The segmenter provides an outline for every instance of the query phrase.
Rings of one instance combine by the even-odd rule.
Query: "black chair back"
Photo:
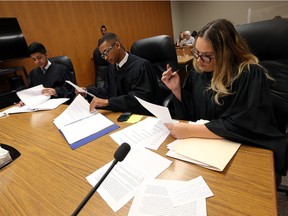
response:
[[[276,80],[276,83],[271,83],[271,91],[273,103],[275,114],[276,119],[280,130],[285,133],[287,129],[288,121],[288,51],[288,19],[275,19],[241,25],[236,27],[237,32],[245,39],[249,46],[251,50],[260,60],[260,64],[264,66],[268,71],[271,76]]]
[[[49,58],[50,61],[57,64],[61,64],[66,66],[69,70],[70,71],[72,76],[71,77],[71,81],[77,85],[75,72],[73,64],[71,60],[68,56],[55,56],[57,57],[53,57]]]
[[[108,67],[109,63],[101,57],[101,56],[100,52],[98,48],[96,48],[93,53],[93,57],[95,68],[95,86],[98,87],[103,87],[105,82],[106,82],[106,76],[108,72]]]
[[[270,75],[274,78],[276,82],[271,82],[271,92],[273,105],[275,116],[279,130],[286,134],[287,140],[287,148],[288,146],[288,51],[288,19],[274,19],[237,26],[236,29],[248,44],[252,52],[259,58],[260,62],[268,71]],[[282,175],[287,174],[288,164],[288,147],[286,151],[285,166]],[[281,176],[276,176],[277,185],[279,186],[281,180]],[[288,193],[287,188],[284,192]]]
[[[151,62],[154,68],[157,79],[158,84],[160,88],[163,98],[166,98],[171,92],[161,81],[162,74],[166,69],[166,64],[170,64],[174,71],[178,69],[178,63],[176,51],[175,47],[174,42],[170,36],[166,35],[158,35],[160,36],[155,36],[139,40],[133,43],[131,47],[130,52]]]

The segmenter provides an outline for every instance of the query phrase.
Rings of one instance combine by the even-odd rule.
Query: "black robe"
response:
[[[56,98],[67,98],[74,99],[75,95],[75,89],[70,85],[65,82],[67,80],[72,80],[72,75],[69,70],[65,65],[55,64],[57,63],[51,63],[51,64],[45,74],[43,72],[39,67],[34,68],[29,74],[27,78],[27,85],[29,88],[32,87],[42,84],[45,88],[54,88],[57,94]]]
[[[201,119],[209,120],[211,122],[204,124],[208,129],[219,136],[237,142],[273,150],[274,153],[276,172],[281,172],[284,164],[284,156],[286,149],[285,136],[277,128],[273,112],[270,92],[269,83],[263,71],[259,66],[251,65],[249,73],[247,68],[233,84],[232,89],[232,94],[222,99],[223,105],[217,105],[212,99],[213,94],[211,90],[207,91],[207,86],[209,86],[212,78],[212,73],[203,73],[201,74],[191,71],[183,86],[181,94],[182,103],[174,97],[175,112],[178,118],[193,121]]]
[[[159,89],[156,77],[152,67],[152,64],[148,61],[132,54],[129,54],[127,62],[118,70],[117,70],[115,65],[109,65],[106,81],[103,87],[88,87],[87,90],[96,96],[100,98],[107,99],[109,100],[109,107],[105,107],[107,109],[120,112],[124,112],[129,111],[133,113],[146,114],[150,115],[150,113],[136,100],[134,96],[138,97],[149,102],[159,104],[158,97]]]

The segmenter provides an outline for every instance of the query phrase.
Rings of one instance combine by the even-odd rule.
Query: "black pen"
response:
[[[172,78],[175,76],[171,74],[170,78],[168,80],[172,79]],[[179,68],[178,70],[173,73],[178,73],[179,72]]]

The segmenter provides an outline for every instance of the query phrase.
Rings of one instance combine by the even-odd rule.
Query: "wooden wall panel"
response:
[[[95,79],[95,74],[94,65],[92,59],[92,54],[97,45],[97,42],[101,35],[100,30],[100,25],[105,24],[110,32],[114,32],[119,35],[125,48],[129,51],[133,42],[139,39],[156,35],[165,34],[173,36],[171,10],[169,1],[71,1],[0,1],[0,17],[17,17],[27,42],[29,44],[34,41],[42,42],[47,47],[49,57],[60,55],[68,55],[72,60],[75,68],[78,84],[82,86],[93,84]],[[24,65],[29,72],[35,66],[31,59],[27,59],[6,63],[0,67]]]

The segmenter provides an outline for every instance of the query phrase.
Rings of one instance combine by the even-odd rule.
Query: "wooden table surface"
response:
[[[108,134],[79,148],[72,150],[61,134],[53,123],[53,119],[59,115],[66,107],[63,105],[53,111],[42,111],[31,113],[14,114],[0,118],[0,143],[10,145],[22,153],[20,157],[7,166],[0,170],[0,215],[30,215],[71,215],[83,199],[92,188],[85,177],[112,160],[114,153],[118,146]],[[173,162],[170,167],[157,177],[164,179],[189,180],[202,175],[215,196],[207,199],[207,212],[208,216],[230,215],[277,215],[276,195],[273,158],[273,152],[266,150],[242,145],[223,172],[212,171],[190,163],[170,158]],[[84,207],[79,215],[127,215],[132,202],[132,200],[115,213],[96,192]],[[102,110],[103,114],[120,126],[120,130],[131,124],[125,123],[120,123],[115,120],[121,114]],[[169,136],[156,152],[163,156],[167,153],[166,145],[173,141],[173,137]]]
[[[180,65],[184,65],[192,63],[193,57],[194,56],[189,55],[185,55],[183,56],[177,56],[178,64]]]

